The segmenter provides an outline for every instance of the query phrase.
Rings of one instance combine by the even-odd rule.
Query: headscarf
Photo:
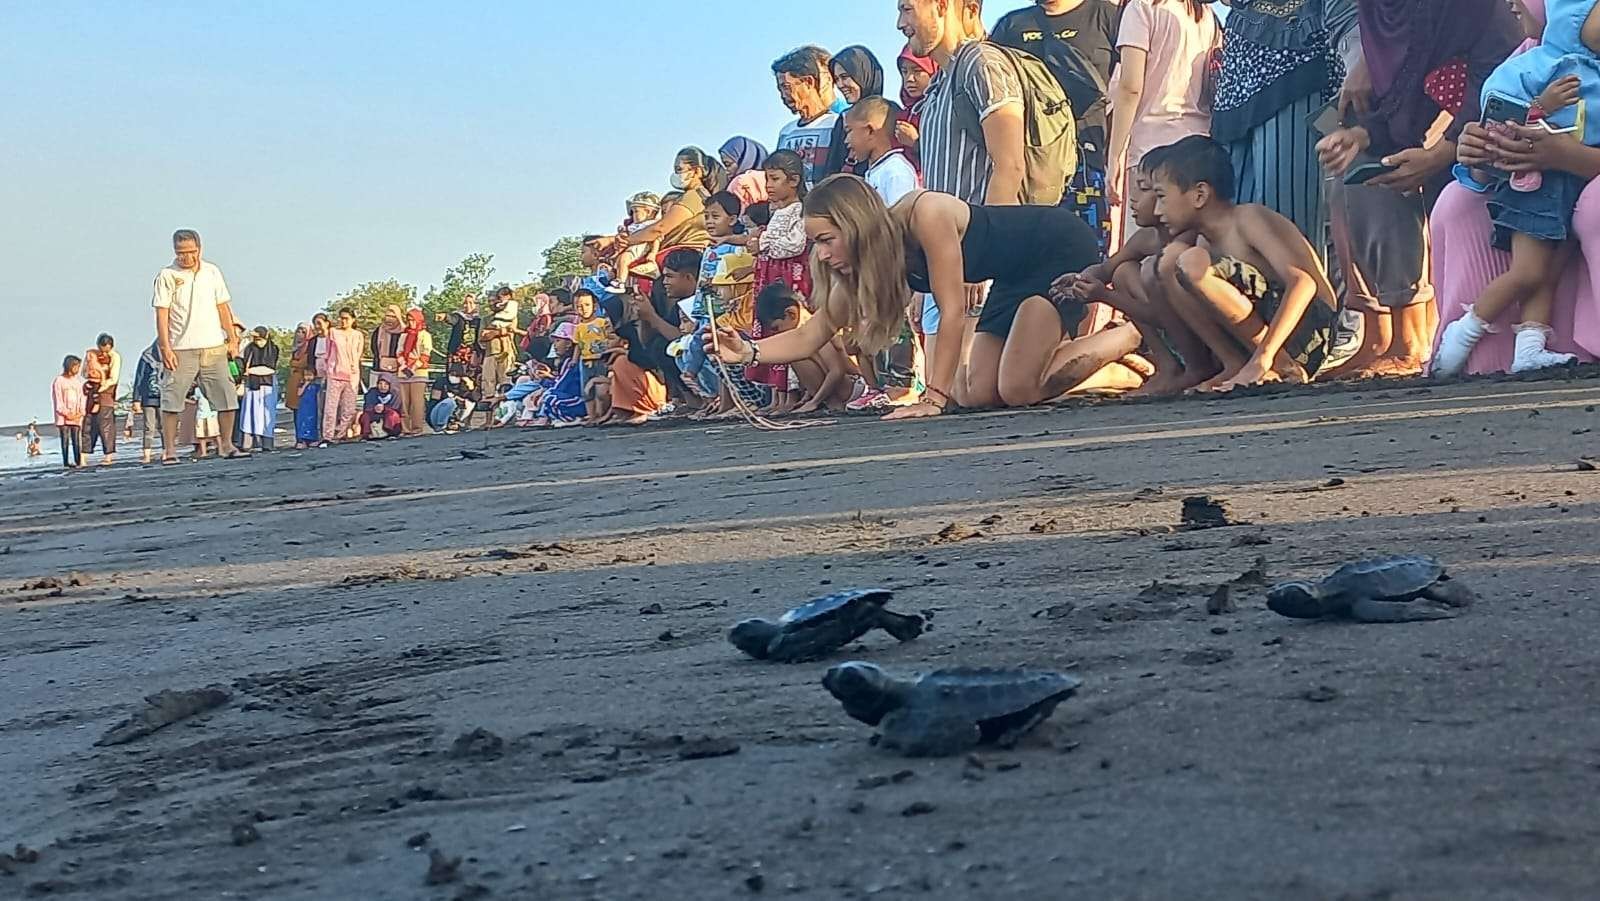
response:
[[[426,317],[422,310],[417,308],[410,308],[406,314],[406,325],[402,353],[403,359],[410,360],[415,356],[420,335],[426,326]]]
[[[830,75],[835,67],[847,72],[862,89],[861,97],[882,96],[884,81],[883,71],[875,56],[866,48],[859,46],[846,47],[833,57],[829,65]],[[835,123],[828,153],[822,172],[815,177],[820,181],[825,176],[841,172],[848,172],[859,175],[864,174],[865,166],[852,158],[845,137],[845,120],[842,114]]]
[[[913,52],[908,44],[897,58],[902,61],[909,61],[915,66],[931,76],[936,75],[938,70],[937,63],[930,57],[918,56]],[[902,107],[909,113],[915,113],[920,112],[920,106],[926,97],[915,99],[910,97],[905,87],[902,85],[900,97]]]
[[[1429,73],[1448,61],[1461,60],[1466,64],[1468,81],[1466,100],[1447,136],[1453,141],[1464,122],[1477,120],[1481,113],[1479,89],[1491,71],[1507,58],[1521,40],[1516,20],[1505,0],[1359,0],[1359,18],[1364,55],[1373,86],[1375,102],[1373,110],[1363,121],[1373,139],[1373,150],[1381,154],[1419,145],[1440,109],[1425,93],[1424,83]]]
[[[292,339],[291,356],[298,357],[304,352],[309,342],[311,327],[307,322],[302,322],[297,325]]]
[[[862,89],[861,97],[882,96],[884,87],[884,71],[878,60],[866,47],[854,45],[841,50],[833,56],[830,66],[830,75],[833,69],[839,69],[848,74]]]
[[[400,339],[404,332],[405,317],[398,305],[390,305],[384,308],[382,320],[371,335],[371,352],[373,360],[373,367],[382,371],[394,371],[383,366],[388,363],[398,364]],[[389,326],[390,320],[399,323],[398,327]]]
[[[730,173],[730,177],[736,177],[747,172],[759,170],[766,160],[769,152],[762,144],[748,137],[738,136],[728,140],[720,149],[719,153],[734,159],[735,167]]]

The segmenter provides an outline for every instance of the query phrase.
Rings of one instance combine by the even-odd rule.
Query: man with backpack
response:
[[[1063,200],[1097,231],[1103,254],[1109,245],[1111,226],[1106,194],[1108,130],[1108,84],[1117,60],[1116,41],[1121,15],[1120,5],[1112,0],[1035,0],[1034,5],[1005,14],[997,24],[990,38],[995,43],[1024,52],[1041,60],[1061,84],[1076,114],[1080,163]]]
[[[982,21],[982,0],[897,0],[899,30],[906,36],[911,53],[933,59],[939,66],[923,101],[919,150],[925,187],[981,206],[1060,205],[1077,160],[1075,121],[1071,106],[1057,80],[1040,61],[1024,53],[989,42]],[[983,300],[983,286],[968,285],[968,319],[962,339],[964,359]]]

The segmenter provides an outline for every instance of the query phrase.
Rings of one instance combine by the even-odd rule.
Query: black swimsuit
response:
[[[1066,334],[1074,329],[1085,313],[1083,304],[1053,302],[1049,287],[1063,274],[1081,271],[1100,261],[1096,232],[1069,208],[1036,206],[981,206],[969,204],[970,222],[962,241],[965,283],[993,282],[979,319],[976,331],[1007,339],[1022,301],[1037,295],[1056,304]],[[914,292],[931,293],[926,257],[919,249],[908,254],[908,284]]]

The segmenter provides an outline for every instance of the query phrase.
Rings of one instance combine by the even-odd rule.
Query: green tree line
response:
[[[366,333],[377,327],[387,306],[397,306],[403,311],[415,306],[423,310],[436,348],[435,365],[442,364],[450,330],[450,323],[437,321],[444,315],[459,309],[468,294],[475,294],[482,300],[488,291],[499,286],[494,281],[493,254],[474,253],[447,269],[438,283],[419,293],[418,288],[392,278],[360,284],[326,302],[322,311],[335,318],[340,309],[351,308],[356,314],[359,328]],[[510,285],[518,302],[527,301],[539,292],[553,289],[572,276],[589,274],[580,261],[581,237],[569,236],[560,239],[542,253],[544,265],[541,271]],[[279,349],[279,385],[286,383],[291,366],[294,327],[268,326],[271,338]]]

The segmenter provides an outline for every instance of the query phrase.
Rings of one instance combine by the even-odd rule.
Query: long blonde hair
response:
[[[906,311],[912,296],[907,281],[905,230],[872,187],[858,176],[837,173],[818,184],[804,200],[803,215],[830,221],[850,249],[854,262],[850,276],[839,274],[812,254],[813,303],[840,327],[854,330],[856,344],[867,353],[877,352],[894,341],[906,321]]]

